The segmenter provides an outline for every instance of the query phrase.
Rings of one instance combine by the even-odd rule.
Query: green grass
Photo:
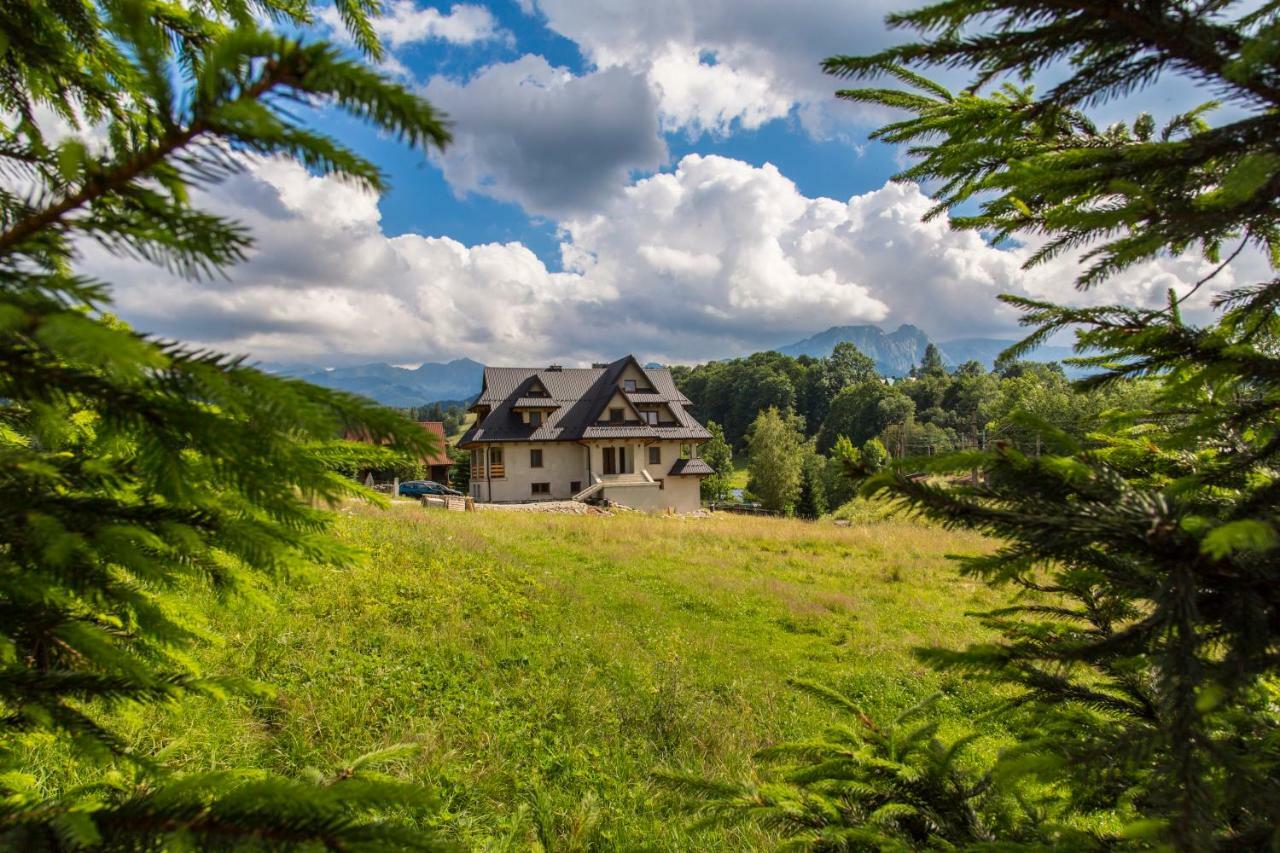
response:
[[[892,520],[858,526],[729,516],[698,520],[625,515],[610,517],[445,512],[398,504],[390,512],[356,507],[343,510],[337,533],[370,553],[365,565],[347,572],[324,571],[265,590],[261,600],[209,606],[211,625],[227,642],[202,653],[209,671],[248,676],[276,686],[272,699],[188,700],[169,710],[137,712],[119,718],[134,743],[182,770],[253,765],[293,774],[309,766],[330,769],[359,754],[404,740],[420,743],[423,751],[396,771],[438,789],[442,806],[432,823],[442,834],[473,848],[528,849],[537,841],[549,849],[739,849],[772,846],[773,839],[757,828],[694,832],[673,796],[650,776],[664,767],[728,779],[751,774],[753,752],[780,740],[818,733],[835,719],[831,710],[786,684],[790,677],[815,679],[852,693],[872,716],[893,715],[940,689],[949,694],[943,706],[957,723],[978,711],[988,691],[933,672],[913,659],[911,648],[924,645],[958,646],[983,634],[963,612],[997,604],[996,593],[957,574],[943,554],[984,550],[982,539]]]
[[[734,456],[733,463],[733,470],[730,480],[730,488],[737,488],[746,489],[749,479],[749,460],[744,452]]]

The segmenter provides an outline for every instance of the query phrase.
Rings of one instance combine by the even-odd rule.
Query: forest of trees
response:
[[[770,351],[691,367],[676,366],[672,372],[680,389],[689,397],[700,420],[719,423],[729,444],[739,451],[746,447],[749,428],[761,412],[771,408],[801,416],[803,436],[816,438],[819,451],[828,453],[842,434],[858,445],[878,436],[895,455],[927,455],[958,448],[977,447],[994,438],[1035,442],[1035,436],[1018,427],[1014,412],[1030,411],[1073,436],[1084,437],[1105,410],[1140,405],[1150,390],[1140,381],[1128,381],[1089,391],[1076,390],[1058,364],[1016,360],[999,361],[990,372],[975,360],[948,371],[936,347],[928,346],[921,365],[899,380],[879,376],[871,359],[848,343],[840,343],[829,358],[793,357]]]
[[[467,410],[467,404],[463,401],[437,401],[421,406],[414,407],[404,410],[405,415],[411,420],[418,421],[437,421],[442,422],[446,436],[453,436],[459,431],[466,418]]]
[[[1116,410],[1140,410],[1152,393],[1150,383],[1131,379],[1088,390],[1075,389],[1060,365],[1012,359],[999,361],[990,372],[975,360],[948,371],[936,346],[927,347],[922,363],[901,379],[880,377],[871,359],[848,343],[840,343],[829,358],[793,357],[774,352],[759,352],[747,357],[673,369],[673,375],[701,419],[717,424],[728,444],[739,453],[748,452],[758,421],[773,435],[784,424],[796,458],[786,464],[795,470],[779,476],[783,482],[795,482],[793,489],[767,489],[769,498],[750,490],[767,508],[815,517],[852,498],[852,488],[839,473],[844,460],[860,459],[862,449],[871,441],[894,458],[934,455],[960,449],[984,448],[1000,441],[1038,453],[1047,428],[1084,442],[1106,413]],[[772,409],[780,416],[763,424],[761,417]],[[1028,413],[1041,421],[1038,427],[1026,426]]]

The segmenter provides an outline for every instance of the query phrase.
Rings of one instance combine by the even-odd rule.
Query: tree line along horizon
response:
[[[879,471],[892,459],[934,455],[960,449],[981,449],[989,442],[1004,442],[1035,453],[1044,445],[1044,429],[1024,424],[1019,413],[1033,413],[1049,428],[1084,442],[1111,410],[1140,410],[1151,399],[1152,387],[1146,380],[1123,380],[1099,389],[1076,389],[1059,363],[1001,358],[989,371],[977,360],[947,368],[936,345],[928,344],[919,363],[901,378],[882,377],[873,360],[850,342],[840,342],[827,357],[761,351],[744,357],[670,368],[676,385],[692,402],[691,413],[713,433],[699,452],[716,473],[702,480],[703,499],[714,502],[730,499],[735,457],[747,456],[750,476],[745,495],[772,510],[814,519],[852,500],[856,488],[847,470],[864,457]],[[453,435],[464,423],[466,412],[461,404],[439,402],[403,410],[413,420],[442,421],[446,435]],[[470,473],[467,453],[451,447],[450,486],[466,492]],[[423,476],[422,467],[407,461],[392,471],[403,479]],[[747,453],[753,446],[775,445],[774,451]]]

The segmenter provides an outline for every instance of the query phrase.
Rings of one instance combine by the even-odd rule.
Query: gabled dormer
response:
[[[648,375],[633,357],[628,356],[625,364],[620,371],[616,381],[616,385],[618,389],[628,393],[654,393],[653,384]]]
[[[597,414],[595,421],[598,425],[616,425],[642,423],[644,418],[621,390],[615,389]]]
[[[639,415],[641,422],[649,426],[671,425],[678,422],[670,406],[665,402],[638,402],[629,397]]]
[[[512,401],[510,406],[513,416],[524,424],[537,429],[561,406],[553,399],[547,388],[535,375],[527,381],[524,386],[517,391],[518,396]]]

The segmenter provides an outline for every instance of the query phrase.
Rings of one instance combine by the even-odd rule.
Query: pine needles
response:
[[[959,560],[962,572],[1027,593],[1016,605],[979,616],[1001,640],[960,650],[922,649],[929,664],[1013,692],[1003,711],[1015,725],[1016,742],[988,770],[1020,804],[1014,811],[954,789],[938,789],[939,808],[974,803],[987,837],[953,821],[933,820],[930,837],[906,829],[927,804],[899,797],[899,781],[857,769],[858,797],[892,805],[893,835],[884,840],[880,812],[831,802],[826,761],[837,757],[835,745],[801,750],[812,763],[786,796],[734,807],[746,814],[803,816],[793,833],[807,849],[930,846],[980,849],[1058,845],[1087,848],[1274,849],[1280,805],[1280,719],[1275,703],[1280,664],[1280,278],[1222,293],[1212,322],[1198,328],[1183,320],[1184,292],[1157,309],[1116,304],[1076,309],[1012,296],[1030,335],[1005,355],[1014,358],[1055,333],[1074,330],[1088,389],[1146,376],[1156,390],[1148,410],[1115,412],[1104,429],[1075,442],[1025,417],[1027,428],[1046,439],[1046,454],[1004,441],[978,452],[897,462],[864,482],[864,495],[885,497],[946,527],[985,532],[1004,543],[996,553]],[[875,135],[908,147],[914,162],[897,177],[937,184],[936,216],[966,202],[979,210],[951,221],[999,240],[1020,233],[1043,238],[1028,267],[1066,253],[1084,262],[1076,286],[1103,290],[1114,275],[1152,257],[1198,249],[1214,271],[1196,289],[1224,271],[1246,246],[1280,264],[1280,63],[1280,5],[1239,3],[950,0],[890,18],[924,37],[870,57],[831,57],[823,67],[840,78],[889,75],[904,87],[848,89],[839,96],[906,112]],[[1210,104],[1172,118],[1162,128],[1147,114],[1102,129],[1089,118],[1089,107],[1137,90],[1174,71],[1197,79],[1243,115],[1213,127]],[[968,69],[973,84],[954,94],[920,75],[929,65]],[[1021,82],[1053,63],[1064,64],[1064,79],[1041,94]],[[832,842],[816,826],[847,834]]]
[[[9,117],[0,128],[0,172],[15,179],[0,202],[0,844],[36,849],[258,846],[269,849],[308,843],[342,849],[425,849],[435,844],[416,830],[378,816],[390,808],[410,817],[432,807],[428,797],[371,771],[372,756],[337,776],[300,782],[251,771],[169,777],[145,755],[134,754],[98,720],[114,704],[167,702],[194,691],[217,697],[246,685],[200,674],[183,651],[202,639],[184,609],[185,592],[207,587],[231,594],[254,572],[286,573],[301,561],[344,565],[352,555],[328,537],[328,505],[365,492],[338,470],[398,453],[422,454],[432,440],[412,423],[354,397],[264,375],[233,358],[139,335],[109,315],[109,285],[76,275],[77,245],[86,240],[196,278],[242,260],[251,238],[240,226],[191,207],[188,191],[240,169],[245,154],[294,157],[315,171],[381,189],[384,178],[369,161],[300,124],[288,111],[292,104],[326,102],[418,147],[447,144],[449,133],[431,105],[324,43],[303,43],[268,32],[254,22],[259,15],[300,25],[310,12],[298,4],[219,2],[188,7],[129,0],[113,4],[19,3],[0,9],[0,107]],[[54,735],[82,762],[121,760],[137,768],[129,784],[59,792],[41,791],[13,766],[15,745],[36,733]],[[32,116],[47,107],[77,128],[92,127],[97,142],[49,138]],[[359,43],[375,54],[366,4],[343,3],[343,14]],[[385,447],[352,446],[337,439],[354,428]]]

